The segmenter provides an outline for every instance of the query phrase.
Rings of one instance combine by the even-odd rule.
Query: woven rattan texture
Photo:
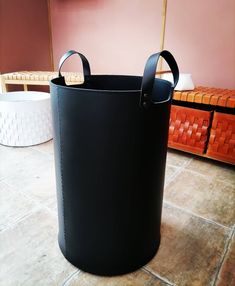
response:
[[[168,146],[174,148],[188,151],[193,153],[202,154],[204,153],[208,136],[208,129],[210,120],[211,112],[205,111],[173,105],[171,109],[170,126],[169,131],[169,135]]]
[[[0,143],[4,145],[15,146],[28,146],[42,143],[47,141],[52,138],[51,113],[51,109],[49,105],[48,107],[43,110],[39,110],[38,112],[10,112],[0,111]]]
[[[208,156],[224,161],[227,161],[231,163],[235,164],[235,119],[234,115],[216,112],[214,114],[210,136],[207,153]]]
[[[54,78],[58,77],[58,72],[40,71],[22,71],[18,72],[8,73],[2,75],[2,77],[6,80],[18,80],[45,81],[49,81]],[[63,72],[65,73],[61,73],[64,75],[66,80],[70,82],[79,82],[83,81],[83,77],[80,73],[70,72]]]
[[[235,108],[235,90],[222,89],[216,88],[203,87],[199,86],[200,87],[196,87],[193,91],[176,91],[173,98],[176,100],[182,101],[193,102],[197,103],[210,105],[215,106],[227,107],[231,108]]]

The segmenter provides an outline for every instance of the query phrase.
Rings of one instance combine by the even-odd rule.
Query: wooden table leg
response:
[[[4,79],[3,76],[0,75],[0,82],[3,94],[4,93],[6,93],[8,91],[7,84],[6,84]]]

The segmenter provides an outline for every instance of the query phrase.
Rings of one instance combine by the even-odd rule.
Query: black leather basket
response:
[[[61,59],[59,67],[59,77],[52,80],[50,84],[53,116],[55,158],[59,224],[59,243],[62,253],[71,263],[84,271],[100,275],[117,275],[133,271],[147,263],[157,252],[160,241],[160,228],[166,157],[170,109],[172,96],[174,88],[177,83],[179,74],[177,65],[172,55],[167,51],[151,55],[147,61],[143,77],[137,76],[111,75],[91,75],[88,60],[81,54],[74,51],[68,51]],[[84,76],[84,83],[79,85],[67,86],[65,80],[60,71],[65,59],[74,54],[78,54],[82,60]],[[164,80],[155,78],[156,68],[160,55],[166,60],[172,70],[174,78],[174,84]]]

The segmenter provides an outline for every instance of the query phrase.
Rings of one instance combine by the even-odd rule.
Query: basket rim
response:
[[[53,78],[50,82],[50,86],[61,87],[59,88],[65,89],[69,88],[69,89],[82,91],[91,92],[96,92],[121,94],[122,93],[128,94],[133,93],[137,93],[141,95],[142,91],[141,89],[124,89],[116,90],[108,89],[110,90],[104,89],[96,89],[82,88],[78,88],[79,84],[69,85],[58,84],[56,81],[61,80],[65,80],[64,76],[60,77]],[[172,91],[165,100],[157,101],[152,101],[151,99],[152,104],[161,104],[167,102],[172,99],[172,95],[173,89],[172,84],[172,83],[166,80],[158,78],[155,78],[155,80],[159,81],[164,84],[168,86]],[[88,77],[112,77],[110,78],[117,77],[135,78],[141,80],[142,80],[142,76],[126,75],[114,75],[102,74],[98,74],[96,75],[92,75]]]

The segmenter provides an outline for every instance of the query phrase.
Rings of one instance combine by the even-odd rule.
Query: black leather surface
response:
[[[76,266],[85,271],[100,275],[116,275],[133,271],[148,262],[155,254],[159,246],[162,202],[170,108],[173,87],[169,82],[158,79],[153,79],[152,89],[147,88],[152,100],[146,109],[139,105],[142,94],[142,77],[130,76],[87,75],[85,81],[82,85],[67,87],[62,76],[50,81],[53,116],[55,156],[59,221],[59,245],[65,257]],[[176,70],[175,78],[179,77]]]

